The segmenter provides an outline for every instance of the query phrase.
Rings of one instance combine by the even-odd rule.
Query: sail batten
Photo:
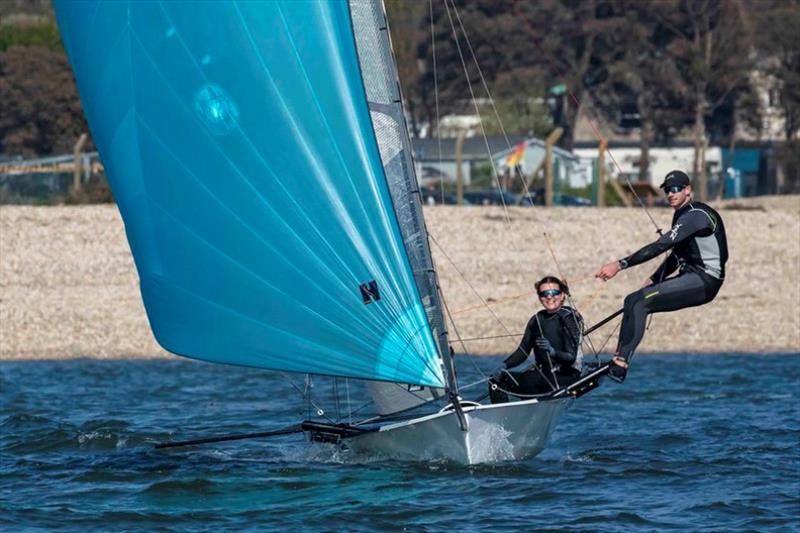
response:
[[[125,223],[150,324],[160,344],[176,354],[222,363],[440,387],[445,384],[437,349],[407,253],[402,224],[395,211],[360,74],[347,3],[284,1],[253,3],[54,2],[63,39],[74,70],[94,140],[100,152]],[[111,47],[98,46],[92,34],[98,27]],[[361,286],[374,287],[374,297],[363,299]]]

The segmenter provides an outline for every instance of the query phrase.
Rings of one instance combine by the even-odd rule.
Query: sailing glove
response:
[[[554,348],[548,339],[544,337],[540,337],[536,339],[535,344],[538,348],[544,352],[549,356],[553,356],[556,352]]]

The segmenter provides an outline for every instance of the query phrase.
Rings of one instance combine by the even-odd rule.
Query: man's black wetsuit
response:
[[[643,263],[668,250],[673,250],[650,278],[653,284],[626,296],[618,348],[619,357],[629,360],[642,339],[646,325],[646,316],[651,313],[671,311],[705,304],[713,300],[721,287],[725,276],[725,264],[728,258],[726,234],[722,219],[718,213],[708,205],[698,202],[690,202],[674,212],[671,229],[655,242],[644,247],[621,261],[619,266],[626,268]],[[664,279],[678,269],[679,276]]]
[[[492,403],[501,403],[509,400],[504,391],[526,396],[545,393],[572,383],[580,377],[582,358],[580,349],[583,324],[580,314],[568,307],[562,306],[556,313],[550,313],[545,310],[540,311],[529,320],[519,347],[508,357],[504,360],[504,367],[508,369],[516,367],[525,362],[533,349],[536,363],[526,370],[519,372],[503,372],[501,378],[495,382],[499,388],[490,390]],[[551,356],[534,344],[536,339],[543,336],[548,339],[555,351]]]

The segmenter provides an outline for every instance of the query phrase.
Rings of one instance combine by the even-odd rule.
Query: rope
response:
[[[318,415],[323,417],[333,424],[337,423],[334,420],[327,416],[325,410],[320,407],[311,399],[310,388],[310,375],[306,374],[306,385],[305,390],[300,389],[294,382],[288,374],[282,373],[287,382],[307,400],[309,407],[308,418],[311,418],[310,411],[310,406],[313,405]]]
[[[450,6],[447,0],[443,0],[445,5],[453,36],[465,76],[473,105],[478,121],[492,170],[492,175],[500,192],[500,198],[506,222],[510,228],[511,222],[504,196],[499,183],[497,169],[494,162],[488,140],[480,113],[472,84],[469,78],[469,73],[464,58],[463,53],[450,10]],[[454,3],[452,8],[455,9]]]
[[[463,273],[458,268],[454,262],[438,242],[433,235],[429,233],[430,238],[462,279],[479,299],[493,317],[509,335],[510,331],[491,308],[485,300],[469,281]]]
[[[337,417],[337,421],[341,421],[342,419],[340,405],[339,397],[338,382],[338,378],[334,377],[333,380],[333,390],[335,406]]]
[[[496,117],[507,146],[511,150],[511,145],[487,83],[456,6],[453,0],[443,0],[454,40],[484,141],[492,170],[492,175],[498,188],[506,224],[511,227],[510,215],[499,182],[497,168],[492,157],[488,139],[466,63],[460,40],[453,19],[454,14],[463,35],[466,44],[477,69],[480,79]],[[485,307],[506,332],[505,336],[479,337],[464,340],[459,333],[452,313],[443,297],[442,302],[457,338],[463,349],[465,354],[469,355],[465,344],[466,340],[480,340],[514,336],[494,312],[489,304],[477,291],[434,237],[429,232],[429,236],[453,267],[461,278],[481,301],[480,305],[458,311],[456,313],[481,307]],[[435,50],[435,35],[433,21],[433,5],[431,0],[429,6],[434,66],[434,78],[438,129],[439,123],[438,81]],[[534,37],[534,43],[557,73],[579,110],[581,103],[566,82],[565,77],[552,60],[550,54],[540,46],[538,40]],[[629,178],[624,176],[628,186],[660,235],[661,231],[632,185]],[[546,232],[544,236],[561,278],[565,279]],[[577,316],[577,308],[570,294],[567,294],[577,328],[581,329]],[[602,139],[594,120],[587,115],[596,137]],[[611,152],[607,150],[620,175],[625,176],[621,168]],[[517,170],[526,194],[530,199],[530,192],[525,181]],[[598,352],[587,335],[586,341],[597,358]],[[498,303],[513,300],[529,294],[524,294],[505,299]],[[553,386],[538,366],[534,365],[549,384]],[[525,24],[533,34],[528,20],[522,17]],[[439,155],[441,159],[441,138],[437,132],[440,144]],[[596,298],[597,290],[590,300]],[[443,180],[441,184],[443,197]],[[603,346],[608,342],[607,338]]]
[[[557,390],[558,386],[558,382],[556,377],[551,358],[550,357],[549,352],[545,352],[550,368],[554,383],[549,381],[541,368],[536,363],[532,366],[537,369],[542,377],[546,380],[553,390]],[[544,331],[541,325],[538,312],[535,316],[540,335],[544,338]]]
[[[566,278],[563,273],[562,269],[553,249],[551,242],[546,232],[542,235],[544,235],[548,248],[556,266],[558,272],[561,279],[566,283]],[[576,314],[578,311],[577,306],[572,298],[571,294],[567,291],[566,296],[571,309],[571,313],[577,329],[580,332],[584,329],[579,322]],[[595,350],[590,338],[586,335],[585,338],[587,344],[597,360],[598,354]],[[581,334],[581,340],[583,341],[584,337]],[[582,348],[583,342],[580,343]]]
[[[535,294],[535,291],[527,291],[527,292],[520,294],[504,298],[498,300],[494,300],[490,302],[487,301],[486,305],[499,305],[505,303]],[[485,306],[478,303],[478,305],[472,306],[454,311],[453,314],[458,314],[469,311],[477,309],[481,309]]]
[[[499,126],[509,152],[512,148],[511,144],[501,118],[495,104],[495,102],[481,69],[465,28],[462,22],[455,3],[451,0],[452,7],[470,53],[477,70],[483,87],[488,97],[491,106]],[[535,204],[528,188],[527,183],[522,174],[519,165],[515,165],[514,170],[515,176],[519,178],[523,187],[525,195],[529,200],[532,207]]]
[[[438,84],[438,72],[436,59],[435,36],[433,18],[433,0],[429,0],[429,5],[431,29],[432,50],[435,97],[436,121],[438,149],[440,176],[440,181],[441,204],[444,205],[444,174],[441,170],[443,166],[440,121],[439,95]]]
[[[352,414],[350,394],[349,383],[349,379],[345,377],[345,384],[347,400],[348,410],[348,424],[352,426]]]
[[[440,290],[440,298],[444,307],[447,317],[451,324],[457,340],[462,347],[464,355],[466,355],[475,368],[479,375],[485,375],[467,349],[454,320],[451,312],[442,292]]]

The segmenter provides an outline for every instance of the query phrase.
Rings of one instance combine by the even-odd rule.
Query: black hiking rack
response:
[[[376,430],[357,427],[346,424],[336,424],[324,423],[306,420],[301,425],[302,431],[309,433],[309,438],[312,442],[331,443],[339,443],[343,439]]]
[[[600,385],[600,379],[609,374],[612,363],[608,362],[593,370],[575,382],[568,386],[555,391],[549,396],[552,398],[557,398],[565,396],[570,396],[574,398],[580,397],[594,389]]]

